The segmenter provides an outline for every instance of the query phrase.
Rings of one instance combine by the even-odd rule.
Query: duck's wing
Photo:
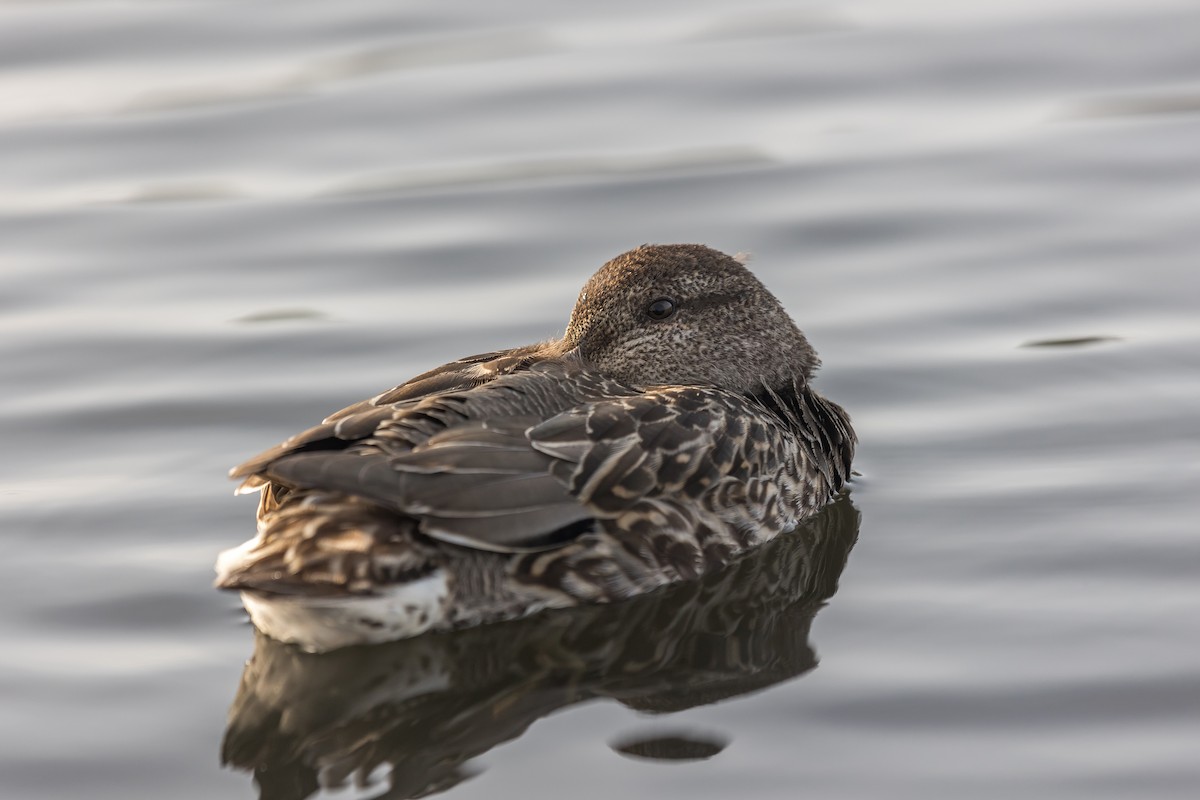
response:
[[[342,492],[361,497],[417,521],[417,530],[432,538],[478,549],[502,552],[533,551],[557,546],[592,528],[592,515],[549,470],[553,458],[532,448],[526,432],[539,420],[525,417],[508,417],[491,422],[467,421],[435,434],[410,449],[392,455],[371,444],[338,452],[307,452],[284,456],[264,467],[264,477],[291,487]]]
[[[474,355],[451,362],[417,376],[380,394],[347,407],[325,418],[322,423],[299,433],[233,468],[229,474],[232,479],[244,478],[238,492],[255,491],[265,483],[261,475],[266,466],[285,455],[304,452],[341,450],[374,434],[380,426],[405,414],[407,409],[428,398],[471,389],[521,369],[536,357],[542,345],[530,345],[513,349]]]
[[[744,498],[746,479],[766,469],[771,456],[769,422],[749,418],[750,403],[720,389],[689,388],[628,395],[581,403],[548,417],[512,415],[459,421],[413,446],[398,450],[385,446],[390,427],[381,427],[368,443],[341,451],[296,452],[277,458],[262,469],[262,477],[291,487],[342,492],[361,497],[417,521],[417,530],[429,537],[478,549],[502,552],[530,551],[557,547],[592,529],[597,518],[616,517],[647,498],[660,497],[681,505],[712,489],[725,477],[733,477],[727,492],[730,506]],[[475,391],[518,391],[524,383],[544,387],[556,385],[532,375]]]
[[[474,388],[503,375],[510,374],[529,364],[544,348],[544,344],[535,344],[516,348],[468,356],[448,363],[414,377],[403,383],[369,399],[351,405],[327,417],[324,422],[334,421],[382,406],[417,400],[437,394]]]
[[[594,528],[596,518],[617,518],[647,500],[679,509],[703,499],[721,514],[726,509],[750,523],[774,501],[770,485],[781,469],[810,472],[795,460],[807,458],[787,422],[749,398],[714,387],[673,387],[639,392],[607,382],[602,376],[553,359],[471,389],[359,412],[330,423],[331,433],[251,463],[254,477],[297,489],[332,491],[360,497],[416,521],[418,530],[428,537],[482,550],[516,552],[554,548]],[[818,480],[805,487],[807,505],[823,504],[833,488]]]

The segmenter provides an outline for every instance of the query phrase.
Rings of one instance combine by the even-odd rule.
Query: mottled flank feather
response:
[[[243,591],[253,620],[269,634],[316,650],[522,616],[542,608],[618,600],[705,573],[797,524],[837,496],[849,476],[855,438],[846,413],[808,386],[818,361],[810,345],[774,297],[736,260],[699,245],[645,246],[610,261],[584,287],[564,339],[466,358],[428,372],[369,400],[355,404],[231,471],[245,490],[262,489],[258,538],[221,556],[218,586]],[[662,317],[663,299],[674,312]]]

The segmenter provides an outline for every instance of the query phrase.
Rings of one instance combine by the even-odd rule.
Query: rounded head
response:
[[[562,343],[565,349],[575,348],[603,373],[634,386],[709,384],[753,394],[764,388],[790,387],[794,383],[805,384],[819,362],[813,349],[774,296],[738,260],[700,244],[644,245],[608,261],[586,284],[580,294]]]

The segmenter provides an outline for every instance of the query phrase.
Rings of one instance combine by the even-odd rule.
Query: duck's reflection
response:
[[[322,789],[387,774],[379,797],[413,798],[448,789],[473,774],[464,762],[520,734],[537,719],[571,704],[604,696],[646,712],[672,712],[761,689],[813,669],[817,659],[807,640],[813,617],[834,591],[858,532],[858,513],[845,497],[793,534],[785,535],[713,576],[622,603],[543,613],[524,620],[315,656],[259,636],[232,707],[221,756],[226,764],[253,771],[263,799],[304,798]]]

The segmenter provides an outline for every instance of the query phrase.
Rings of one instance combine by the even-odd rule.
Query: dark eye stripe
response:
[[[690,310],[698,310],[714,306],[730,304],[736,303],[742,301],[746,296],[742,294],[729,293],[719,294],[715,293],[705,295],[685,301],[682,306]]]

